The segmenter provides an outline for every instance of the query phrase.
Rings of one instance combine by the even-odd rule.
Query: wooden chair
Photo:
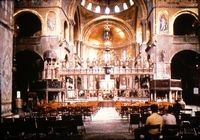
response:
[[[161,128],[160,124],[157,124],[153,125],[145,125],[145,132],[146,130],[145,136],[145,140],[157,140],[161,139]],[[157,129],[158,133],[154,134],[149,133],[150,129],[151,131],[153,129]]]
[[[140,120],[142,125],[144,126],[146,122],[147,117],[151,116],[150,115],[149,113],[142,113],[141,116],[141,120]]]
[[[130,114],[129,125],[129,132],[130,132],[134,131],[132,127],[132,125],[137,125],[139,128],[140,124],[140,114],[138,113],[133,113],[135,114]]]
[[[37,136],[41,136],[39,135],[42,134],[48,135],[50,132],[51,134],[52,128],[51,124],[50,126],[50,121],[48,120],[44,117],[42,118],[37,118],[36,121],[37,127],[36,128]]]
[[[195,115],[196,117],[200,117],[200,111],[195,111]]]
[[[172,139],[181,138],[179,136],[180,130],[180,126],[176,124],[174,125],[169,125],[165,124],[164,126],[163,124],[162,131],[163,139]]]
[[[182,136],[183,137],[192,136],[197,135],[196,132],[195,127],[194,129],[193,125],[190,125],[192,124],[188,121],[182,121],[181,124],[180,129],[180,133]]]

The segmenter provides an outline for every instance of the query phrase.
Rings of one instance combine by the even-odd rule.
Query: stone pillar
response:
[[[154,92],[154,101],[156,101],[157,100],[157,94],[156,94],[156,91]],[[155,89],[156,90],[156,89]]]
[[[146,20],[144,18],[142,21],[142,42],[146,42]]]
[[[69,25],[69,42],[73,42],[74,38],[74,21],[72,20],[70,20]]]
[[[90,86],[90,75],[87,75],[87,89],[86,96],[88,100],[90,96],[90,88],[89,90]]]
[[[60,92],[59,91],[57,97],[58,95],[58,102],[62,102],[62,93]]]
[[[48,103],[48,91],[46,89],[45,94],[45,103]]]
[[[150,93],[150,101],[153,101],[154,97],[153,99],[153,93]]]
[[[82,42],[78,40],[77,40],[75,44],[76,44],[76,53],[77,53],[80,58],[81,56],[81,46]]]
[[[8,1],[4,2],[2,1],[0,5],[0,57],[1,55],[0,62],[0,102],[1,106],[0,110],[1,112],[1,116],[4,116],[12,114],[12,89],[12,70],[13,46],[13,35],[14,31],[12,25],[13,25],[13,21],[14,5],[13,1]]]
[[[172,103],[172,91],[170,89],[169,94],[169,102]]]

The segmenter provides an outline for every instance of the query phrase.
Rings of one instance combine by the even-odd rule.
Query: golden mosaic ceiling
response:
[[[96,25],[98,26],[93,28],[92,27],[91,32],[88,37],[87,45],[94,47],[100,48],[104,48],[109,41],[110,45],[110,48],[116,48],[125,47],[125,46],[129,41],[127,37],[126,31],[125,33],[121,28],[120,28],[113,24],[108,24],[108,25],[110,29],[110,38],[107,42],[104,38],[104,33],[106,25],[107,24],[101,23],[103,24]]]
[[[95,21],[88,27],[87,32],[84,37],[84,43],[88,46],[98,48],[104,48],[105,46],[105,41],[103,37],[105,25],[108,24],[111,31],[110,30],[111,35],[110,46],[112,48],[119,49],[125,47],[126,47],[131,44],[130,40],[133,38],[129,35],[131,34],[132,36],[130,29],[128,32],[127,29],[126,22],[128,21],[132,23],[136,22],[135,18],[136,18],[137,9],[134,3],[133,0],[114,0],[110,1],[106,0],[85,0],[84,3],[85,6],[81,5],[80,10],[81,16],[81,21],[85,23],[91,22],[93,20]],[[121,12],[116,13],[112,11],[116,5],[120,6],[120,4],[123,9],[123,3],[127,3],[128,9],[120,11]],[[89,10],[87,9],[88,3],[92,3],[94,9],[98,4],[103,10],[101,10],[101,13],[97,13],[93,10],[95,9]],[[111,10],[111,14],[105,14],[105,13],[103,8],[106,8],[108,5]],[[132,1],[133,3],[131,6],[130,1]],[[115,19],[115,18],[119,20],[120,20],[120,22],[116,20]],[[134,28],[135,23],[132,27],[134,30]],[[99,21],[96,19],[100,19]]]

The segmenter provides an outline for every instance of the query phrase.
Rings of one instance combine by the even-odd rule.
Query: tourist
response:
[[[172,106],[168,106],[168,110],[167,108],[166,113],[162,116],[163,118],[163,123],[167,125],[176,125],[176,118],[172,113],[173,109]]]
[[[149,129],[147,133],[146,128],[145,126],[149,125],[158,125],[159,123],[160,127],[161,128],[163,124],[163,120],[162,116],[158,114],[158,107],[155,103],[154,105],[151,105],[151,109],[152,113],[148,118],[147,116],[146,122],[144,127],[139,128],[134,130],[135,139],[138,140],[139,140],[141,135],[144,135],[146,140],[147,139],[148,139],[150,135],[155,135],[160,133],[161,132],[157,129]]]

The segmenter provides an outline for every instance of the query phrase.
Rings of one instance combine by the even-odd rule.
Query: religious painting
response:
[[[47,24],[48,30],[50,33],[51,34],[55,32],[56,30],[56,16],[55,12],[49,12],[47,18]]]
[[[163,33],[168,32],[169,25],[168,18],[168,12],[166,11],[162,11],[161,13],[160,11],[159,18],[159,27],[160,33]]]

